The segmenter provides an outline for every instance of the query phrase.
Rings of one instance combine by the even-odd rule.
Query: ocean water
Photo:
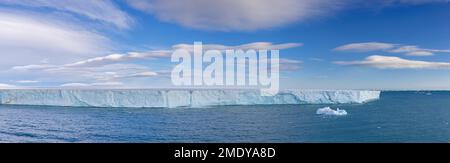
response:
[[[382,92],[380,100],[362,104],[328,105],[278,105],[256,106],[222,106],[207,108],[95,108],[69,107],[21,106],[0,105],[0,142],[129,142],[133,143],[144,142],[303,142],[450,142],[450,92],[440,91],[427,92],[423,91],[393,91],[391,92]],[[316,115],[317,109],[324,107],[339,108],[345,110],[348,114],[343,116],[323,115]]]

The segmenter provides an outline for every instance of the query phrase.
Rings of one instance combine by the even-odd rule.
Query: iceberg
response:
[[[297,89],[282,90],[277,94],[273,96],[262,96],[260,90],[204,89],[113,89],[109,90],[103,89],[95,89],[91,90],[85,89],[8,89],[4,90],[0,90],[0,104],[17,105],[33,105],[56,106],[93,107],[165,107],[169,108],[182,107],[201,107],[231,105],[260,105],[283,104],[333,104],[356,103],[362,103],[379,99],[380,91],[358,90],[295,90]]]
[[[316,114],[321,115],[334,115],[338,116],[347,115],[347,112],[345,110],[341,110],[338,108],[335,110],[334,110],[329,107],[325,107],[323,108],[319,108],[316,112]]]

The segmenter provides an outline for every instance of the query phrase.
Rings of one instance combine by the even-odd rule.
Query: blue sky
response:
[[[328,89],[450,89],[450,24],[447,20],[450,16],[450,0],[388,0],[382,1],[346,0],[340,1],[324,0],[320,1],[308,0],[250,0],[246,1],[232,0],[187,0],[183,1],[163,0],[129,0],[99,1],[87,0],[81,1],[59,0],[0,0],[0,48],[2,52],[0,63],[0,88],[69,87],[91,87],[138,88],[171,87],[168,73],[175,64],[170,62],[170,52],[181,44],[192,44],[196,41],[201,41],[206,47],[212,44],[227,46],[238,46],[248,44],[258,47],[283,46],[280,52],[282,66],[280,87],[285,88]]]

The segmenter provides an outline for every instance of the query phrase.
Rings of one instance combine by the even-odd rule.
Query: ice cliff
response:
[[[145,89],[141,90],[137,89],[97,90],[85,90],[81,89],[77,90],[61,89],[19,89],[15,90],[0,90],[0,104],[19,105],[34,105],[57,106],[80,106],[103,107],[167,107],[171,108],[176,107],[198,107],[228,105],[257,105],[280,104],[330,104],[353,103],[363,103],[369,101],[378,99],[380,95],[380,91],[353,90],[331,90],[327,91],[317,90],[283,90],[274,96],[261,96],[259,90],[224,90],[216,89],[212,90],[194,89],[179,90],[173,89]]]

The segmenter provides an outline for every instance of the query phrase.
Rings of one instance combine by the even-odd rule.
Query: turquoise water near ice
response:
[[[328,105],[277,105],[255,106],[221,106],[206,108],[94,108],[72,107],[20,106],[0,105],[0,142],[129,142],[133,143],[150,142],[295,142],[450,142],[450,92],[444,91],[391,91],[389,92],[382,92],[380,100],[362,104]],[[347,116],[316,115],[316,109],[327,106],[347,110]]]

